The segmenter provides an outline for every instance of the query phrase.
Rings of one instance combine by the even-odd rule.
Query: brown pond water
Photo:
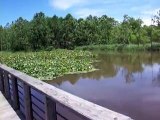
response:
[[[78,96],[85,99],[93,102],[109,109],[113,110],[131,117],[136,120],[160,120],[160,53],[118,53],[110,54],[104,53],[106,54],[99,54],[98,59],[101,62],[94,63],[94,66],[100,70],[88,73],[80,74],[67,75],[57,78],[53,81],[49,81],[49,83],[59,88]]]

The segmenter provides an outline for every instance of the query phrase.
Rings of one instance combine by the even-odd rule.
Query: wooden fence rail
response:
[[[20,110],[22,114],[23,114],[26,120],[132,120],[131,118],[121,114],[102,107],[100,106],[85,100],[66,92],[46,83],[37,79],[27,75],[21,72],[1,64],[0,65],[0,89],[3,93],[7,99],[11,101],[11,104],[15,111]]]

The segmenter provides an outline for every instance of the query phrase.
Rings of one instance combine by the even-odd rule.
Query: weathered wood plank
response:
[[[68,120],[64,118],[59,115],[57,115],[57,120]]]
[[[39,117],[33,110],[33,117],[37,120],[44,120],[40,117]]]
[[[45,119],[45,113],[36,106],[37,105],[32,104],[32,110],[37,113],[37,115],[44,119]]]
[[[78,116],[83,119],[96,120],[117,120],[115,119],[122,120],[131,120],[131,118],[127,116],[121,114],[108,109],[95,104],[78,97],[64,91],[57,88],[42,81],[36,79],[21,72],[8,67],[4,65],[0,64],[0,68],[4,69],[3,70],[7,71],[12,75],[21,80],[28,85],[35,89],[44,94],[49,98],[57,103],[59,103],[63,105],[67,108],[69,109]]]
[[[11,99],[13,102],[13,96],[11,94]]]
[[[84,120],[84,118],[82,118],[78,115],[74,113],[76,112],[74,112],[68,108],[65,107],[65,106],[58,103],[56,105],[56,109],[57,113],[65,118],[65,119],[70,120]]]
[[[11,84],[9,84],[10,89],[13,89]]]
[[[32,120],[32,113],[31,100],[30,87],[26,84],[24,82],[23,86],[24,90],[24,100],[25,112],[25,116],[26,120]]]
[[[20,110],[25,117],[25,109],[21,104],[20,106]]]
[[[4,70],[0,69],[0,91],[4,92],[4,82],[3,71]]]
[[[23,100],[24,102],[24,95],[20,92],[18,92],[18,95],[19,99]]]
[[[10,88],[10,97],[13,103],[13,92]]]
[[[5,98],[0,91],[0,120],[20,120],[20,119],[16,113],[12,108]]]
[[[17,80],[18,86],[21,86],[19,87],[23,88],[23,84],[18,78]]]
[[[24,101],[21,99],[19,99],[19,104],[24,107],[25,105],[24,106]]]
[[[9,75],[8,74],[9,84],[12,85],[12,84],[11,75],[9,79]]]
[[[44,111],[45,109],[44,103],[40,102],[38,99],[33,96],[31,96],[32,103],[36,105],[37,107],[38,105],[38,108],[44,112],[46,111]]]
[[[45,95],[36,90],[32,88],[31,89],[31,95],[35,97],[37,99],[43,103],[45,102]]]
[[[11,76],[12,81],[12,85],[13,95],[12,93],[13,97],[13,108],[16,110],[20,109],[19,108],[18,94],[18,90],[17,79],[13,76]]]
[[[10,99],[10,95],[9,82],[8,74],[5,70],[4,75],[4,83],[5,97],[8,99]]]
[[[45,120],[57,120],[56,107],[56,103],[48,97],[46,95],[45,104]]]
[[[13,90],[9,88],[10,92],[10,96],[11,95],[13,94]]]
[[[18,85],[18,92],[21,92],[19,93],[24,94],[24,89]]]

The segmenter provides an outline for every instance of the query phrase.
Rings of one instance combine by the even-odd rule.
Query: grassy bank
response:
[[[85,51],[73,50],[75,51],[65,50],[55,50],[53,51],[32,52],[26,52],[28,53],[22,52],[18,52],[14,53],[8,52],[0,52],[0,63],[5,64],[15,69],[19,70],[32,76],[38,78],[42,80],[51,80],[55,77],[63,75],[69,73],[81,72],[90,71],[94,69],[91,63],[93,60],[94,55],[89,52]]]
[[[108,51],[127,51],[131,52],[138,51],[160,51],[160,43],[153,43],[152,48],[150,44],[141,45],[143,44],[137,45],[133,44],[127,45],[121,44],[105,45],[93,45],[78,47],[75,49],[80,50],[87,50],[92,51],[92,50],[96,51],[98,50],[105,51],[103,50]]]

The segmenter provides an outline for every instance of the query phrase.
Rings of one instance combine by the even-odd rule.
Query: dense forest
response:
[[[156,43],[160,43],[160,10],[151,20],[153,24],[149,26],[143,25],[143,21],[140,19],[136,19],[125,14],[122,22],[117,22],[114,18],[104,15],[100,17],[92,16],[91,15],[84,19],[81,18],[79,19],[74,18],[71,14],[67,14],[63,19],[63,17],[59,17],[55,15],[52,17],[47,17],[44,13],[40,12],[41,13],[36,13],[31,21],[26,20],[21,17],[16,20],[10,24],[8,24],[4,27],[0,26],[0,41],[1,51],[23,51],[40,50],[44,49],[45,50],[51,50],[57,48],[62,48],[73,49],[77,46],[107,44],[105,45],[116,44],[124,44],[122,45],[135,44],[140,45]]]

